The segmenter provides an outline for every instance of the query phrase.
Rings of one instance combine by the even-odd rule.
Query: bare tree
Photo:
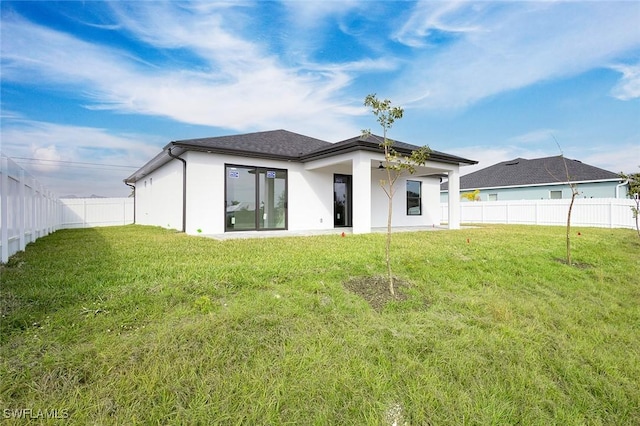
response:
[[[577,186],[571,179],[567,162],[561,147],[555,136],[552,136],[557,146],[560,151],[563,162],[566,179],[569,187],[571,191],[571,199],[569,207],[567,216],[566,229],[566,261],[568,265],[572,265],[571,248],[571,218],[572,210],[574,205],[575,199],[579,194]],[[560,181],[554,174],[547,169],[547,172],[557,180]]]
[[[385,254],[390,293],[395,296],[394,284],[391,263],[391,240],[393,205],[393,199],[396,189],[394,185],[400,176],[405,172],[413,174],[417,166],[424,165],[430,154],[430,149],[426,146],[414,151],[408,156],[399,154],[394,148],[394,141],[387,138],[387,133],[396,120],[402,118],[404,111],[401,107],[392,107],[390,99],[380,100],[374,94],[370,94],[365,97],[364,105],[370,107],[383,131],[383,141],[380,145],[384,152],[384,168],[386,172],[386,179],[382,179],[379,183],[388,198],[387,233],[386,239]],[[371,135],[371,130],[362,130],[365,138]]]

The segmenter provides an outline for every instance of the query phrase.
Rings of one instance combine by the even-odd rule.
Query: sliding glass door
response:
[[[286,204],[287,200],[286,193],[286,170],[278,170],[258,169],[259,206],[258,225],[258,229],[285,229],[286,215]]]
[[[225,194],[226,222],[225,231],[250,230],[287,229],[287,170],[243,166],[225,165]]]

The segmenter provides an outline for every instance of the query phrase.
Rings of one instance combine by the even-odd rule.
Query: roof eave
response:
[[[230,155],[234,155],[246,157],[284,161],[300,161],[300,157],[295,157],[278,154],[263,153],[251,151],[228,149],[194,145],[173,141],[163,147],[163,150],[151,160],[144,165],[134,173],[124,180],[125,183],[134,183],[166,164],[173,158],[167,153],[171,149],[174,156],[179,156],[188,151],[202,152],[215,154]]]
[[[335,144],[334,146],[315,151],[300,157],[300,161],[304,162],[314,160],[325,158],[341,154],[362,150],[371,152],[384,153],[379,143],[358,139],[345,144]],[[432,150],[429,156],[429,160],[435,160],[439,162],[450,164],[464,164],[471,165],[478,164],[478,161],[470,160],[460,157],[452,156]],[[397,152],[406,155],[411,155],[412,149],[400,147],[393,147]]]
[[[215,147],[210,147],[193,145],[176,142],[172,142],[171,145],[182,148],[185,151],[192,151],[228,155],[234,155],[255,158],[267,159],[285,161],[300,161],[300,156],[292,156],[281,154],[268,153],[235,149]]]

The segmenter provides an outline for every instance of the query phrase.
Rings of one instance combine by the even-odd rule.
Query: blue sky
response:
[[[365,128],[380,133],[374,118],[362,103],[370,92],[405,108],[404,118],[396,122],[389,137],[480,161],[480,165],[462,169],[468,172],[516,157],[533,158],[559,154],[556,138],[566,156],[615,172],[639,172],[640,163],[640,1],[533,2],[343,1],[172,2],[140,1],[98,2],[1,1],[2,52],[1,149],[57,195],[127,196],[129,189],[121,181],[174,140],[278,129],[282,128],[332,142],[356,136]]]

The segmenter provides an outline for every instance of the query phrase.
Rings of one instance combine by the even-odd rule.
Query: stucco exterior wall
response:
[[[136,211],[136,223],[144,225],[161,226],[166,228],[181,229],[182,223],[182,163],[177,160],[173,160],[135,183]]]
[[[365,226],[360,228],[387,226],[387,198],[379,184],[379,180],[384,177],[384,171],[376,168],[378,160],[367,157],[357,152],[333,157],[310,168],[308,164],[193,151],[187,151],[180,156],[187,161],[187,174],[186,233],[192,235],[221,234],[225,232],[226,213],[225,200],[225,164],[283,169],[287,170],[288,214],[288,231],[327,230],[334,228],[334,195],[333,190],[334,174],[354,175],[354,165],[367,172],[371,170],[370,185],[365,189],[371,193],[369,210],[354,205],[353,213],[354,233],[357,224],[363,225],[359,214],[371,215],[364,218]],[[137,223],[164,227],[180,230],[182,226],[182,161],[172,160],[136,183]],[[440,223],[439,196],[439,178],[406,175],[398,179],[394,203],[393,226],[430,226]],[[407,216],[406,205],[406,179],[422,181],[422,215]],[[352,193],[354,204],[361,200],[362,189],[354,178]]]
[[[187,234],[220,234],[225,232],[225,164],[273,168],[287,170],[288,188],[288,230],[328,229],[333,227],[332,216],[333,212],[332,193],[333,176],[321,173],[304,172],[302,164],[290,162],[197,152],[188,152],[184,154],[187,161]]]
[[[571,198],[571,190],[569,186],[565,184],[559,184],[557,185],[550,185],[523,187],[502,188],[490,189],[480,189],[480,201],[489,201],[489,194],[497,194],[497,201],[526,200],[546,200],[551,198],[550,192],[562,190],[562,199]],[[616,187],[620,182],[595,182],[591,183],[580,183],[576,184],[579,192],[578,198],[616,198]],[[440,192],[440,202],[447,203],[447,191]],[[626,198],[626,188],[621,188],[619,198]],[[471,192],[474,190],[460,190],[461,194]]]
[[[428,226],[439,225],[440,221],[440,203],[438,195],[440,182],[438,178],[424,177],[418,177],[410,175],[402,175],[396,182],[395,187],[396,191],[393,202],[392,226]],[[376,169],[372,171],[372,181],[371,185],[372,197],[372,205],[371,209],[372,219],[372,227],[387,227],[388,205],[388,197],[381,187],[379,183],[381,179],[386,179],[386,171]],[[422,182],[422,215],[407,215],[406,184],[407,180],[419,181]]]
[[[186,233],[190,234],[209,233],[223,233],[225,220],[224,187],[225,160],[220,156],[213,154],[189,151],[183,154],[187,162],[187,210]],[[226,161],[230,164],[234,161]]]
[[[325,171],[305,171],[303,164],[290,164],[289,173],[289,229],[293,231],[309,230],[333,229],[333,174]]]

